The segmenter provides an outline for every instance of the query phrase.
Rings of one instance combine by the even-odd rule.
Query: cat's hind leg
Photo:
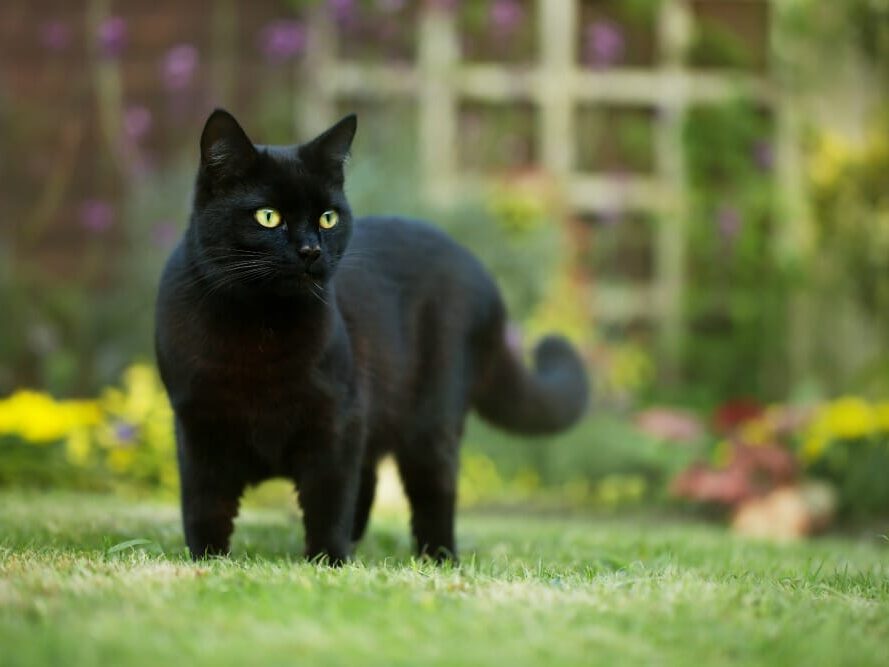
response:
[[[352,533],[352,541],[357,542],[362,538],[366,530],[375,494],[377,482],[377,462],[366,461],[362,467],[360,478],[360,482],[354,517]]]
[[[304,455],[295,477],[299,501],[303,511],[306,545],[305,553],[309,560],[324,560],[328,565],[338,566],[347,561],[352,551],[352,535],[355,523],[355,512],[361,484],[361,474],[363,450],[363,424],[356,418],[345,429],[339,440],[330,440],[322,451]]]
[[[411,525],[417,551],[420,556],[428,556],[437,561],[456,560],[456,549],[454,537],[454,525],[458,464],[458,435],[446,429],[434,429],[418,433],[410,444],[396,452],[396,461],[411,508]]]

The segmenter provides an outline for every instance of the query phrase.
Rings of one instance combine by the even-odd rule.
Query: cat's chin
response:
[[[323,298],[326,290],[327,281],[325,278],[312,276],[307,273],[302,273],[284,276],[281,276],[270,285],[271,291],[277,295],[285,297],[307,296],[317,298]]]

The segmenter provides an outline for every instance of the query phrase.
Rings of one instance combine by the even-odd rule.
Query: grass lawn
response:
[[[464,559],[461,567],[440,569],[411,560],[404,517],[375,517],[355,563],[337,571],[300,562],[301,539],[293,513],[251,509],[240,518],[232,558],[196,565],[186,560],[175,507],[71,494],[3,492],[0,501],[0,665],[285,665],[516,665],[721,664],[725,663],[889,665],[889,543],[878,534],[851,541],[833,538],[780,547],[736,539],[717,527],[635,518],[565,518],[462,515],[457,528]]]

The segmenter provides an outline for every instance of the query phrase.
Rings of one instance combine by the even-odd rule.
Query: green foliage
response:
[[[816,251],[820,257],[821,275],[840,289],[851,291],[864,309],[879,320],[884,335],[889,334],[889,105],[882,118],[878,119],[865,142],[858,147],[835,134],[823,134],[813,151],[810,165],[813,188],[813,201],[817,226]]]
[[[22,389],[0,403],[0,486],[54,486],[70,488],[119,488],[173,494],[179,487],[174,452],[173,417],[166,395],[153,367],[136,363],[127,369],[120,385],[106,388],[99,399],[87,401],[58,401],[45,394]]]
[[[564,253],[560,236],[552,232],[559,224],[556,212],[548,209],[546,197],[506,179],[500,186],[479,189],[448,205],[436,206],[429,203],[418,189],[416,177],[418,156],[412,148],[415,116],[406,110],[384,108],[372,113],[364,120],[349,167],[347,187],[351,205],[356,215],[383,215],[392,214],[426,220],[442,228],[473,252],[494,276],[504,296],[511,318],[519,322],[527,318],[543,296]]]
[[[809,474],[830,480],[838,490],[842,511],[851,516],[886,515],[889,511],[889,487],[886,483],[886,475],[889,470],[889,402],[874,403],[857,397],[846,396],[820,406],[806,428],[800,449],[801,458],[807,466]]]
[[[688,464],[699,452],[695,447],[670,445],[643,434],[621,417],[604,414],[589,417],[567,433],[554,436],[518,439],[491,427],[477,419],[470,419],[465,438],[465,457],[482,455],[496,462],[498,476],[507,482],[526,479],[529,469],[539,478],[539,488],[545,492],[539,500],[566,505],[604,506],[641,501],[663,501],[666,496],[666,486],[674,474]],[[482,483],[469,490],[472,494],[484,498],[486,491]],[[503,482],[495,481],[493,487],[502,486]],[[611,491],[618,487],[617,499]]]
[[[718,23],[710,21],[703,21],[695,32],[693,41],[688,53],[688,61],[693,65],[717,68],[715,67],[742,69],[749,69],[754,61],[748,45],[735,34]]]
[[[780,396],[787,388],[781,384],[784,377],[788,277],[777,262],[772,248],[782,221],[774,217],[771,181],[772,135],[770,119],[750,103],[741,100],[726,105],[692,109],[687,118],[684,133],[690,185],[692,189],[689,231],[687,317],[691,330],[684,351],[684,364],[689,382],[707,387],[713,400],[740,395]]]

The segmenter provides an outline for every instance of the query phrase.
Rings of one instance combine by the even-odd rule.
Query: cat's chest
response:
[[[209,341],[196,353],[193,370],[193,381],[202,394],[213,399],[220,405],[232,408],[249,407],[262,412],[274,412],[288,405],[292,411],[295,405],[306,402],[313,394],[310,385],[316,384],[315,363],[286,341],[275,337],[231,338]]]
[[[196,321],[171,362],[185,371],[188,401],[204,410],[211,410],[219,415],[245,418],[253,421],[290,422],[304,412],[316,412],[329,398],[328,383],[318,368],[318,352],[292,331],[279,331],[264,327],[235,327],[213,332]]]
[[[219,344],[205,348],[194,362],[190,379],[187,413],[223,426],[226,434],[241,446],[247,446],[259,454],[273,469],[289,470],[289,461],[304,447],[325,447],[336,429],[336,393],[316,368],[307,368],[301,356],[268,342],[262,346],[233,349]]]

